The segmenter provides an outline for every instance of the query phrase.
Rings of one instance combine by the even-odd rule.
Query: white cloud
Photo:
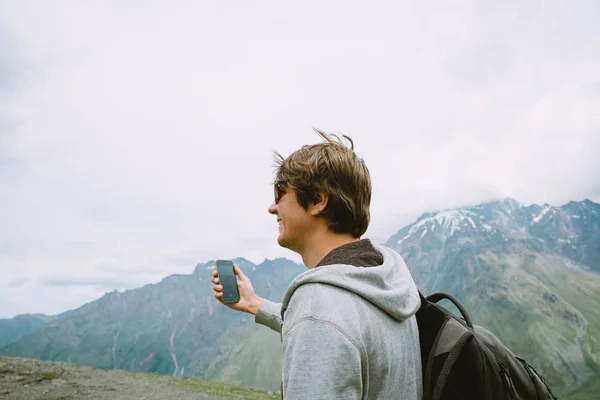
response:
[[[490,6],[466,0],[460,7],[444,3],[407,6],[338,2],[296,5],[203,2],[149,3],[132,1],[96,3],[5,2],[0,5],[1,50],[7,55],[0,60],[0,224],[0,317],[22,312],[57,313],[98,297],[113,285],[135,286],[157,281],[168,273],[191,273],[196,262],[217,258],[244,256],[256,262],[277,256],[297,257],[275,245],[277,226],[266,210],[272,198],[271,149],[287,153],[318,139],[311,127],[348,133],[371,170],[374,187],[371,236],[381,242],[423,211],[474,203],[508,195],[523,202],[556,203],[589,198],[599,202],[600,94],[596,73],[600,69],[599,8],[596,2],[516,2]]]

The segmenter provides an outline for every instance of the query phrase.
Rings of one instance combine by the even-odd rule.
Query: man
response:
[[[241,301],[226,306],[255,315],[255,321],[281,333],[283,341],[282,391],[284,399],[420,399],[422,394],[421,361],[418,330],[415,314],[420,306],[420,298],[414,282],[401,256],[387,247],[372,244],[369,239],[360,239],[367,229],[370,218],[371,183],[369,172],[363,160],[355,155],[353,141],[345,135],[352,147],[347,147],[338,137],[316,130],[325,142],[303,147],[286,158],[276,153],[276,178],[274,188],[274,201],[267,210],[277,218],[279,229],[278,244],[298,253],[309,270],[301,274],[292,281],[280,305],[257,296],[248,278],[235,265]],[[219,301],[222,297],[222,288],[215,270],[213,277],[215,296]]]

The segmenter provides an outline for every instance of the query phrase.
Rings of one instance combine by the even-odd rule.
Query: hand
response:
[[[246,312],[250,314],[255,315],[262,300],[262,298],[258,297],[255,293],[250,280],[246,277],[238,266],[234,263],[234,270],[237,277],[237,282],[240,299],[237,303],[225,303],[222,301],[223,295],[222,291],[223,289],[219,279],[217,270],[213,270],[213,289],[215,293],[215,298],[225,305],[234,310]]]

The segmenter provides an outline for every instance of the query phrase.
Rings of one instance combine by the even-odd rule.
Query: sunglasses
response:
[[[285,181],[281,180],[274,183],[274,193],[275,205],[276,203],[277,205],[281,198],[286,192],[282,187],[286,185],[288,183]]]

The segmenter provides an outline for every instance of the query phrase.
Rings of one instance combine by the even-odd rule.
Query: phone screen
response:
[[[223,296],[222,300],[225,302],[238,302],[240,299],[237,285],[237,281],[232,261],[228,260],[217,260],[216,265],[219,277],[220,284],[223,286]]]

